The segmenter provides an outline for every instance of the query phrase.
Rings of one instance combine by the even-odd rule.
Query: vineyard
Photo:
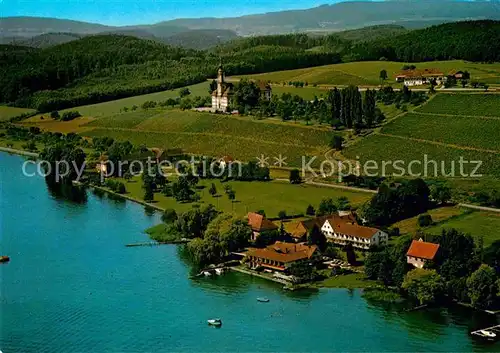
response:
[[[427,103],[417,110],[419,112],[437,114],[456,115],[477,116],[500,117],[500,94],[439,94]]]
[[[444,174],[450,174],[452,169],[452,161],[455,165],[455,176],[460,177],[460,168],[459,163],[460,157],[468,161],[483,161],[482,166],[476,173],[500,177],[500,154],[467,150],[445,146],[437,145],[431,142],[420,142],[409,140],[404,137],[397,137],[374,134],[365,138],[360,142],[353,145],[342,153],[347,157],[354,160],[359,158],[362,163],[369,160],[378,163],[379,176],[382,174],[382,161],[403,161],[405,168],[405,175],[409,176],[408,169],[409,162],[416,161],[412,166],[411,171],[413,175],[419,174],[425,177],[425,169],[424,158],[427,154],[427,160],[435,160],[438,164],[438,173],[441,177]],[[387,165],[385,169],[386,175],[390,175],[394,173],[397,175],[401,172],[390,165]],[[476,165],[466,164],[463,169],[464,173],[470,174]],[[427,177],[433,176],[434,172],[434,166],[429,164]],[[442,173],[441,168],[442,163],[445,167],[445,173]]]
[[[414,113],[409,113],[385,126],[382,130],[382,133],[407,137],[435,141],[450,144],[488,150],[495,150],[500,152],[500,119],[487,119],[470,117],[458,116],[426,115]]]

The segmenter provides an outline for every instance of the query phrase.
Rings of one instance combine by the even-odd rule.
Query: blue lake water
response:
[[[0,153],[0,255],[10,255],[11,261],[0,266],[0,349],[4,352],[143,352],[204,351],[235,352],[278,351],[282,352],[329,351],[500,351],[499,345],[486,345],[472,340],[468,333],[470,329],[495,322],[496,318],[461,309],[445,309],[407,313],[396,307],[367,302],[359,292],[341,289],[286,293],[278,285],[236,273],[212,279],[190,279],[190,267],[182,258],[178,246],[126,248],[124,244],[149,240],[143,230],[159,221],[159,216],[149,214],[138,204],[97,197],[90,192],[84,203],[72,202],[50,193],[42,177],[24,177],[21,170],[23,158]],[[215,317],[223,318],[223,326],[219,329],[209,327],[205,320]],[[271,299],[270,303],[260,303],[255,300],[261,295]]]

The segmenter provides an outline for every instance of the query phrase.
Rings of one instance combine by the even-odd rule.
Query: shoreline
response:
[[[136,203],[144,206],[153,208],[158,211],[165,212],[165,209],[161,207],[144,201],[130,196],[128,196],[125,194],[121,194],[114,192],[109,189],[105,187],[93,185],[89,185],[90,188],[92,188],[100,190],[113,195]]]
[[[39,153],[31,152],[17,149],[6,147],[0,146],[0,152],[4,152],[6,153],[19,155],[24,156],[39,158]]]

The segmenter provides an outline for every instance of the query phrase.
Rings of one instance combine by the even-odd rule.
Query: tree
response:
[[[433,222],[432,218],[430,214],[420,214],[418,218],[417,223],[419,227],[427,227],[433,224]]]
[[[176,211],[173,209],[166,209],[162,216],[162,222],[169,224],[170,224],[176,221],[178,217]]]
[[[410,296],[418,300],[421,306],[422,305],[434,302],[443,290],[443,285],[441,277],[435,270],[423,269],[418,269],[418,268],[408,272],[405,277],[402,286],[402,288],[406,290]]]
[[[347,262],[351,265],[356,265],[357,263],[357,259],[355,251],[353,245],[350,243],[348,243],[344,248],[344,250],[346,253]]]
[[[338,151],[341,151],[343,146],[344,138],[341,136],[337,135],[333,135],[331,140],[330,147]]]
[[[150,202],[154,200],[154,193],[151,187],[146,187],[145,190],[143,198],[145,202]]]
[[[53,111],[50,113],[50,117],[55,120],[57,120],[61,117],[60,116],[58,111]]]
[[[433,200],[440,203],[441,204],[445,204],[450,200],[451,200],[452,195],[451,194],[451,188],[445,185],[439,184],[435,184],[430,187],[430,195]]]
[[[315,210],[313,206],[309,204],[307,207],[306,211],[306,215],[313,216],[315,215]]]
[[[472,305],[477,308],[489,308],[495,301],[497,289],[496,284],[497,277],[494,269],[486,264],[482,264],[467,280],[467,284],[468,294],[471,300]]]
[[[282,210],[278,212],[278,216],[280,220],[283,220],[287,218],[287,214],[285,210]]]
[[[184,88],[183,88],[179,91],[179,95],[182,99],[183,98],[191,94],[191,91],[186,87]]]
[[[231,200],[232,204],[234,202],[235,198],[235,191],[233,190],[229,190],[231,191],[228,191],[227,195],[229,200]]]
[[[366,127],[371,128],[373,125],[375,121],[376,117],[376,94],[375,90],[373,90],[367,89],[364,96],[363,105],[363,116]]]
[[[333,199],[329,198],[326,198],[321,200],[318,210],[318,215],[322,216],[323,215],[327,215],[335,213],[337,211],[337,207]]]
[[[346,196],[342,196],[338,198],[337,203],[337,209],[341,211],[343,211],[350,210],[351,208],[350,203],[347,197]]]
[[[302,181],[300,174],[300,172],[298,169],[294,169],[290,171],[290,173],[289,180],[291,184],[300,184]]]
[[[210,195],[213,197],[215,197],[217,195],[217,191],[216,187],[214,183],[212,183],[210,188],[209,191]]]
[[[388,77],[387,70],[384,69],[380,71],[379,77],[382,82],[384,82]]]
[[[326,237],[320,229],[318,225],[314,225],[310,232],[309,233],[307,239],[309,245],[316,245],[320,251],[324,251],[325,250],[327,245],[327,241]]]

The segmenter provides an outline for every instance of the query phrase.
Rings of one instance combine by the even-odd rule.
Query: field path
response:
[[[404,140],[419,142],[431,144],[446,147],[463,150],[469,150],[473,151],[490,153],[495,154],[500,154],[500,151],[496,150],[491,150],[472,147],[463,146],[459,145],[443,143],[441,142],[422,139],[407,137],[378,132],[375,133],[375,134],[383,136],[396,138]]]
[[[458,206],[471,209],[483,211],[500,213],[500,209],[496,208],[480,206],[475,205],[467,204],[460,203]]]

